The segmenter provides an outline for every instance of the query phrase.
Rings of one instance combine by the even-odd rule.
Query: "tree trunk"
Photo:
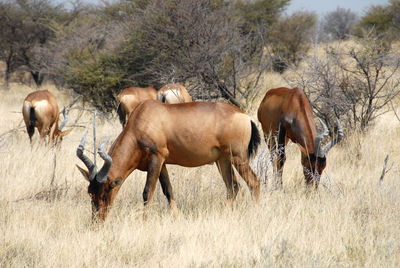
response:
[[[226,85],[220,82],[218,82],[218,88],[222,94],[222,96],[232,103],[233,104],[238,107],[241,108],[241,104],[240,103],[234,96],[227,88]]]
[[[40,87],[41,86],[44,79],[44,75],[42,74],[38,71],[33,71],[31,70],[30,72],[34,80],[37,87]]]
[[[6,69],[5,71],[4,86],[7,91],[9,89],[9,85],[10,71],[9,65],[10,64],[6,63]]]

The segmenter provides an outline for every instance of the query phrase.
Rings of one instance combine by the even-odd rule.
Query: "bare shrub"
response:
[[[335,48],[327,46],[325,57],[311,57],[305,61],[305,67],[288,81],[293,85],[303,88],[310,99],[313,109],[317,116],[327,122],[331,126],[335,125],[334,118],[339,117],[345,124],[347,128],[359,128],[363,130],[378,117],[391,109],[388,105],[392,99],[400,94],[400,78],[395,76],[400,66],[400,59],[399,54],[374,35],[369,35],[363,38],[355,39],[353,43],[346,45],[342,44]]]
[[[352,33],[354,27],[358,21],[357,15],[349,9],[342,8],[338,7],[335,11],[330,12],[324,16],[322,20],[321,27],[322,32],[328,39],[333,40],[344,40],[349,38]]]
[[[136,81],[140,84],[151,84],[157,87],[171,81],[190,81],[189,90],[195,99],[211,99],[223,97],[237,106],[241,106],[241,101],[246,95],[241,89],[240,81],[253,75],[257,68],[251,68],[249,63],[248,36],[244,36],[239,32],[240,19],[232,16],[231,6],[214,1],[206,0],[199,1],[189,0],[183,0],[174,2],[153,1],[143,10],[139,11],[130,27],[129,38],[121,47],[121,57],[126,60],[130,80]],[[260,49],[257,58],[263,58],[259,53],[264,53]]]

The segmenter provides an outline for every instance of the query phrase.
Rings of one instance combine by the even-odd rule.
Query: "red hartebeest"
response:
[[[153,100],[149,100],[140,104],[132,113],[129,118],[126,126],[111,147],[109,151],[109,155],[104,152],[104,142],[99,149],[99,154],[105,161],[103,166],[98,173],[93,163],[83,153],[86,135],[82,139],[77,151],[77,155],[84,163],[88,169],[88,171],[78,167],[89,183],[88,192],[92,200],[92,210],[94,218],[104,220],[113,201],[121,185],[127,177],[136,169],[147,171],[147,179],[143,194],[143,198],[145,206],[145,217],[154,193],[157,179],[161,182],[163,192],[167,198],[173,213],[177,211],[167,170],[166,164],[174,164],[189,167],[195,167],[216,162],[227,188],[229,201],[233,201],[238,191],[238,183],[232,168],[232,163],[246,183],[257,201],[259,197],[259,180],[249,165],[249,157],[254,155],[260,142],[260,137],[256,126],[244,112],[229,104],[221,103],[193,102],[167,105]]]
[[[318,136],[316,134],[316,129],[310,104],[306,96],[303,91],[297,88],[292,89],[284,88],[276,88],[268,91],[261,103],[258,110],[258,118],[261,123],[273,162],[274,173],[277,178],[278,186],[282,188],[282,172],[285,159],[285,146],[289,139],[298,144],[301,151],[301,160],[303,167],[303,172],[308,186],[315,182],[315,187],[318,187],[320,177],[326,165],[326,154],[334,145],[342,139],[343,133],[338,120],[338,137],[330,142],[322,148],[320,145],[321,141],[324,137],[328,136],[329,132],[325,124],[321,121],[324,130],[322,134]],[[273,156],[274,149],[277,149],[277,157]],[[275,138],[277,140],[277,147]]]
[[[138,87],[129,87],[131,88],[126,88],[119,93],[117,97],[118,105],[117,112],[119,116],[120,121],[123,127],[126,125],[127,118],[131,111],[133,111],[135,107],[145,100],[151,99],[155,100],[157,97],[157,90],[153,87],[142,88]]]
[[[32,137],[34,133],[35,126],[39,132],[41,140],[47,135],[49,135],[49,144],[52,144],[53,140],[56,143],[60,142],[65,135],[69,133],[72,129],[61,131],[64,126],[66,125],[68,118],[66,113],[64,113],[64,120],[58,126],[59,116],[59,108],[56,100],[53,94],[46,90],[40,90],[28,94],[24,101],[22,109],[23,117],[29,137],[29,138],[32,143]]]
[[[149,99],[158,100],[165,103],[170,104],[185,102],[189,102],[193,101],[191,97],[184,86],[178,83],[172,83],[164,86],[157,91],[155,88],[151,87],[144,88],[134,87],[127,88],[123,90],[119,93],[117,97],[118,101],[118,105],[117,112],[119,116],[120,121],[123,127],[126,125],[127,118],[137,105],[144,101]]]

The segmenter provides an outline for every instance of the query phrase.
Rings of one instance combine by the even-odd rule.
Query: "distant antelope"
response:
[[[78,167],[81,172],[89,182],[88,192],[92,200],[92,215],[94,219],[104,220],[122,183],[136,169],[147,171],[147,179],[143,194],[145,209],[145,216],[153,196],[158,178],[161,184],[163,192],[167,198],[173,212],[177,212],[166,164],[174,164],[187,167],[195,167],[216,162],[228,191],[227,197],[230,202],[236,197],[239,187],[232,168],[232,164],[246,182],[257,201],[259,197],[259,180],[249,165],[249,157],[254,155],[260,142],[259,134],[255,125],[245,113],[230,104],[221,103],[193,102],[167,105],[151,99],[142,103],[134,110],[129,118],[126,126],[110,148],[109,155],[104,151],[105,142],[99,147],[99,154],[104,160],[104,164],[99,173],[90,159],[83,154],[86,136],[84,136],[77,150],[77,155],[89,170]]]
[[[187,90],[182,84],[178,83],[172,83],[164,86],[158,90],[157,96],[157,100],[158,100],[164,103],[171,104],[186,102],[192,102],[192,99]]]
[[[24,101],[22,109],[23,117],[29,138],[32,143],[32,137],[34,133],[35,126],[39,132],[41,140],[47,135],[49,135],[49,144],[56,143],[60,142],[65,135],[69,133],[72,129],[61,131],[66,124],[68,119],[67,113],[64,113],[64,120],[58,126],[59,116],[59,108],[56,100],[52,93],[47,90],[40,90],[28,94]]]
[[[277,140],[278,144],[277,149],[277,158],[274,158],[274,173],[277,178],[279,187],[282,187],[282,172],[285,159],[285,146],[289,139],[298,144],[301,151],[301,162],[303,166],[303,172],[308,185],[315,183],[315,187],[318,187],[320,176],[326,166],[326,155],[331,148],[342,139],[343,135],[342,129],[338,120],[338,138],[330,141],[323,149],[320,145],[323,138],[330,134],[325,124],[321,120],[321,123],[324,129],[323,133],[318,136],[316,134],[316,129],[310,104],[306,96],[303,91],[297,88],[292,89],[284,88],[277,88],[268,90],[258,109],[258,119],[261,123],[266,138],[271,137],[266,141],[272,155],[276,148],[274,136]]]
[[[191,102],[192,98],[191,97],[184,86],[178,83],[173,83],[167,85],[163,87],[158,91],[152,87],[143,88],[137,87],[133,87],[127,88],[121,91],[117,96],[118,104],[117,112],[119,116],[120,121],[123,127],[126,125],[127,118],[137,105],[146,100],[152,99],[153,100],[158,100],[164,103],[172,104],[176,103],[187,102]]]
[[[133,109],[142,102],[146,100],[151,99],[155,100],[157,97],[157,90],[153,87],[142,88],[138,87],[129,87],[131,88],[126,88],[119,93],[117,97],[118,102],[118,106],[117,111],[120,121],[123,127],[125,126],[128,116]]]

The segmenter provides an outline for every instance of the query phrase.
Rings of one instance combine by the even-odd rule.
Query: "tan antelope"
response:
[[[38,129],[41,139],[44,139],[46,135],[49,135],[49,144],[60,142],[65,135],[69,133],[72,129],[61,131],[66,124],[68,119],[67,113],[64,113],[64,120],[58,125],[59,117],[59,108],[54,95],[47,90],[40,90],[28,94],[23,103],[22,112],[28,135],[31,142],[35,127]]]
[[[137,105],[146,100],[152,99],[153,100],[158,100],[165,103],[170,104],[185,102],[191,102],[192,98],[191,97],[184,86],[178,83],[173,83],[164,86],[158,91],[152,87],[143,88],[137,87],[133,87],[127,88],[123,90],[119,93],[117,97],[118,105],[117,112],[119,116],[120,121],[123,127],[126,125],[127,118],[132,111]]]
[[[158,90],[157,99],[158,100],[164,103],[171,104],[186,102],[192,102],[192,99],[186,88],[181,84],[179,83],[172,83],[164,86]]]
[[[129,175],[136,169],[147,171],[147,177],[143,195],[145,210],[145,218],[153,196],[158,178],[161,184],[163,192],[167,199],[173,212],[177,214],[177,210],[167,170],[166,164],[173,164],[188,167],[196,167],[216,162],[223,179],[227,188],[227,197],[230,202],[235,198],[239,187],[232,168],[232,164],[247,184],[254,198],[258,201],[260,181],[249,165],[249,157],[254,155],[260,142],[260,136],[255,125],[246,114],[234,106],[224,103],[193,102],[167,105],[153,100],[149,100],[140,104],[132,113],[129,118],[126,126],[111,147],[108,155],[104,150],[104,142],[99,148],[99,154],[104,160],[104,165],[98,172],[91,160],[83,154],[86,136],[85,134],[77,150],[77,155],[89,170],[78,167],[81,172],[89,182],[88,192],[92,202],[92,215],[94,219],[104,220],[122,184]]]
[[[274,173],[277,178],[278,187],[282,187],[282,172],[285,160],[285,146],[289,139],[300,147],[301,153],[301,162],[303,166],[303,171],[307,185],[315,183],[315,187],[318,187],[320,176],[326,166],[326,155],[331,148],[342,139],[343,133],[338,120],[338,137],[332,140],[322,148],[321,143],[322,139],[330,134],[325,124],[321,121],[323,128],[323,133],[317,136],[312,110],[309,102],[303,91],[297,88],[290,89],[281,87],[281,88],[272,89],[267,92],[258,109],[258,119],[261,123],[273,161]],[[277,157],[273,157],[273,152],[277,149]],[[277,147],[275,139],[277,139]]]
[[[131,88],[126,88],[119,93],[117,97],[118,105],[117,112],[121,123],[123,127],[125,126],[128,116],[133,109],[142,102],[146,100],[153,99],[153,100],[157,99],[157,90],[153,87],[142,88],[138,87],[129,87]]]

